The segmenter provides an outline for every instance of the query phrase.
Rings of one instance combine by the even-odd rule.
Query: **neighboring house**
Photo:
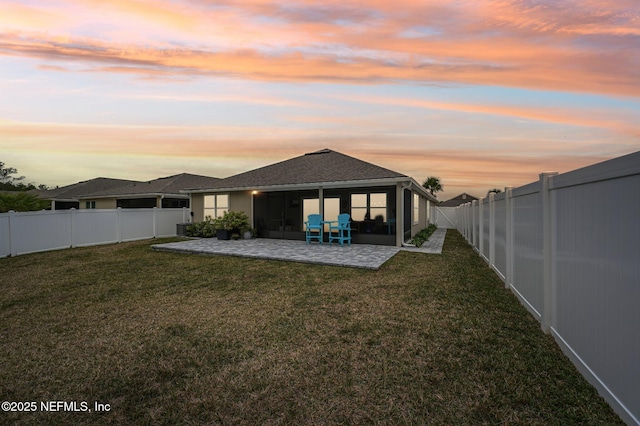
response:
[[[145,182],[133,182],[100,191],[87,192],[79,195],[80,208],[154,208],[173,208],[190,207],[189,195],[180,191],[189,188],[215,185],[220,179],[212,177],[183,173],[176,175],[157,179]]]
[[[187,191],[191,196],[191,208],[195,221],[202,221],[206,216],[219,217],[226,211],[243,211],[248,214],[260,237],[304,240],[304,222],[309,214],[320,213],[325,220],[336,220],[339,213],[348,213],[352,216],[353,243],[399,245],[429,224],[431,206],[437,203],[437,199],[411,177],[328,149],[324,149],[271,165],[222,179],[209,186],[195,186]]]
[[[62,187],[49,190],[39,191],[38,196],[43,199],[51,201],[51,210],[65,210],[73,208],[80,209],[79,195],[84,194],[103,191],[134,183],[134,181],[129,180],[115,179],[99,177],[86,181],[80,182]],[[96,208],[116,208],[114,207],[105,207],[97,205]]]
[[[437,207],[456,207],[463,204],[474,201],[479,199],[478,198],[466,193],[463,193],[459,195],[446,201],[441,202]]]
[[[220,179],[184,173],[178,175],[152,180],[147,182],[105,178],[96,178],[52,190],[40,191],[40,198],[51,200],[53,210],[75,209],[114,209],[119,207],[124,208],[150,208],[154,207],[163,208],[189,207],[189,196],[180,190],[201,185],[211,185]]]

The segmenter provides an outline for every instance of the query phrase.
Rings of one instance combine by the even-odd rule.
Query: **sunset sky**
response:
[[[286,0],[113,0],[1,0],[0,5],[0,160],[17,169],[30,183],[62,186],[100,176],[144,180],[185,172],[224,177],[327,147],[411,176],[420,182],[429,176],[439,176],[446,190],[438,196],[444,200],[465,191],[480,197],[493,187],[517,186],[535,181],[541,171],[566,171],[640,150],[640,2],[636,0],[471,0],[467,1],[357,0],[290,1]]]

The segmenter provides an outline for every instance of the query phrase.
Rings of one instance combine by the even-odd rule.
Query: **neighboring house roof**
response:
[[[114,188],[135,182],[130,180],[115,179],[99,177],[86,181],[84,181],[58,188],[38,192],[41,199],[58,200],[66,200],[77,201],[78,197],[82,194],[102,191]]]
[[[90,198],[131,197],[169,195],[173,197],[186,197],[182,190],[190,188],[215,185],[220,179],[212,177],[184,173],[144,182],[139,182],[133,181],[129,183],[100,191],[88,192],[79,195],[79,198]]]
[[[192,188],[187,192],[217,192],[225,190],[256,189],[272,189],[294,187],[301,187],[326,184],[354,184],[365,181],[369,184],[407,181],[413,181],[418,189],[429,197],[435,200],[424,188],[408,176],[355,158],[329,149],[324,149],[319,151],[308,153],[304,155],[219,180],[216,184],[209,187]]]
[[[478,198],[466,193],[462,193],[462,194],[438,204],[439,207],[456,207],[462,204],[476,200],[478,200]]]

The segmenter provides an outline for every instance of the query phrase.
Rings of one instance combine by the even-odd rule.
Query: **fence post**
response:
[[[552,232],[555,227],[553,223],[554,219],[552,216],[550,186],[550,181],[552,177],[558,174],[557,172],[546,172],[540,174],[542,206],[543,234],[543,302],[543,309],[541,321],[543,332],[550,333],[550,328],[554,325],[553,310],[556,289],[553,281],[552,266],[552,240],[553,236]]]
[[[75,247],[75,237],[74,228],[76,220],[76,209],[71,207],[69,217],[70,222],[69,241],[69,245],[71,248]]]
[[[157,236],[157,213],[158,209],[157,207],[153,207],[152,213],[153,217],[153,238],[156,238]]]
[[[509,289],[513,278],[513,272],[514,266],[513,261],[514,257],[513,254],[514,250],[513,241],[513,223],[514,225],[513,216],[514,212],[512,196],[513,186],[509,186],[505,188],[506,216],[506,265],[505,288]]]
[[[14,234],[12,228],[15,221],[13,218],[15,217],[15,211],[13,210],[9,210],[8,214],[8,218],[9,224],[8,223],[9,232],[8,230],[9,244],[9,248],[10,256],[13,257],[17,256],[17,250],[13,241],[12,235]]]
[[[484,240],[483,236],[484,232],[483,225],[484,216],[483,211],[483,197],[478,200],[479,211],[478,218],[479,218],[478,229],[478,245],[477,247],[479,251],[481,258],[484,246]]]
[[[493,191],[489,196],[489,264],[493,270],[495,267],[494,262],[495,264],[495,202],[494,200],[495,194]]]
[[[471,204],[472,227],[472,243],[473,247],[477,249],[477,239],[476,224],[476,220],[475,209],[477,206],[477,200],[473,200]]]
[[[122,209],[121,207],[117,207],[116,212],[116,239],[117,243],[121,243],[122,241],[122,232],[121,228],[122,226],[121,213]]]

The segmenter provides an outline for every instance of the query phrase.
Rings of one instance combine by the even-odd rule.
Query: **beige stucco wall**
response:
[[[244,211],[250,218],[250,223],[253,223],[252,195],[250,191],[243,191],[239,192],[234,192],[228,193],[229,197],[229,209],[232,211]],[[196,194],[192,194],[191,201],[191,210],[194,214],[193,219],[194,222],[200,222],[204,220],[204,199],[205,195],[214,195],[212,194],[207,194],[200,193]]]
[[[193,222],[202,222],[204,219],[204,194],[191,194],[191,200],[190,207],[193,214]]]
[[[429,202],[427,198],[418,193],[419,199],[419,219],[417,224],[413,224],[413,217],[412,220],[412,226],[411,228],[412,232],[412,236],[416,234],[420,231],[428,226],[429,222]],[[417,192],[412,192],[412,204],[413,202],[413,195]]]
[[[86,209],[86,201],[96,201],[96,209],[116,209],[117,203],[115,198],[104,198],[102,199],[94,199],[96,200],[89,199],[85,199],[79,200],[79,209]]]
[[[240,192],[233,192],[229,194],[230,196],[229,198],[230,210],[237,212],[242,211],[249,216],[249,223],[252,224],[253,220],[252,195],[250,191],[244,191]]]

